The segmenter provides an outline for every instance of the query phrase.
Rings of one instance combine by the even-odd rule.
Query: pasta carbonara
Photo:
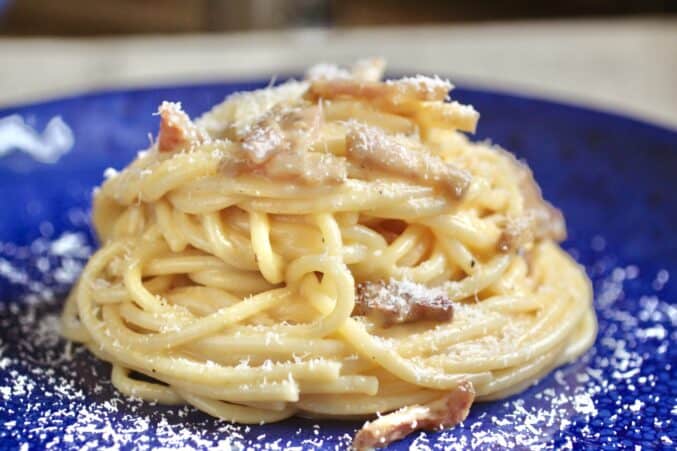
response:
[[[94,197],[93,220],[102,248],[92,257],[64,306],[63,333],[112,365],[112,382],[121,393],[169,404],[188,403],[213,416],[239,423],[268,423],[296,415],[318,418],[372,419],[356,435],[354,445],[358,450],[383,446],[415,430],[451,427],[465,418],[472,402],[497,399],[520,391],[557,366],[576,358],[590,346],[597,332],[590,283],[582,269],[556,244],[566,236],[561,213],[545,201],[528,168],[506,151],[486,143],[473,143],[461,132],[473,132],[479,116],[472,107],[447,100],[452,85],[442,79],[419,76],[381,82],[383,63],[376,59],[359,62],[349,70],[323,64],[310,70],[305,79],[251,92],[236,93],[193,122],[176,103],[165,102],[159,107],[160,131],[155,142],[120,173],[110,175]]]

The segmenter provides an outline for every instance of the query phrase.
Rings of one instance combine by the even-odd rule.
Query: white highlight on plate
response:
[[[70,151],[74,143],[74,136],[70,127],[58,116],[52,118],[47,124],[42,134],[25,122],[21,115],[11,115],[0,119],[0,158],[15,151],[19,151],[28,154],[35,160],[42,163],[55,163],[62,156]]]

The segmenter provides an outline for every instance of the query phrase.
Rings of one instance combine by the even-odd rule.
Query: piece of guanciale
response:
[[[371,422],[367,422],[357,433],[353,441],[353,448],[358,451],[365,451],[384,447],[393,442],[400,439],[417,430],[440,430],[452,427],[464,420],[467,416],[475,396],[474,386],[469,382],[464,381],[456,388],[441,398],[427,404],[408,406],[380,417]]]
[[[442,290],[430,288],[420,284],[404,280],[389,280],[391,281],[365,282],[357,284],[355,306],[353,316],[365,316],[386,327],[398,324],[409,323],[423,320],[441,322],[451,321],[453,317],[453,303]]]

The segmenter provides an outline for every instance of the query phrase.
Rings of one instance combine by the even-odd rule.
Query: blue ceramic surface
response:
[[[677,204],[673,201],[677,185],[677,133],[626,118],[539,100],[476,90],[458,89],[454,98],[474,105],[482,114],[477,136],[506,147],[529,162],[547,198],[564,211],[570,232],[564,247],[584,265],[593,282],[600,329],[594,348],[578,361],[563,367],[521,394],[502,401],[475,405],[467,421],[448,432],[415,434],[393,445],[391,449],[585,448],[675,448],[677,441],[677,352],[675,348],[677,315]],[[148,144],[148,133],[156,133],[157,118],[151,115],[163,99],[181,101],[190,115],[200,114],[232,91],[261,87],[265,81],[96,93],[0,110],[0,120],[15,114],[40,133],[52,118],[59,115],[73,132],[75,146],[55,164],[41,163],[18,151],[0,157],[0,448],[111,449],[148,448],[345,449],[359,423],[292,419],[278,424],[247,427],[220,422],[190,408],[157,406],[118,396],[109,383],[109,368],[78,346],[70,346],[58,336],[58,311],[73,281],[94,246],[88,220],[92,188],[101,182],[105,167],[121,168]]]

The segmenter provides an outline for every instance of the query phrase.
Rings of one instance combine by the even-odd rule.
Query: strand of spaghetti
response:
[[[114,364],[111,371],[111,381],[115,388],[125,395],[133,397],[138,397],[155,401],[163,404],[174,405],[182,404],[183,399],[175,393],[173,388],[154,383],[133,379],[129,377],[129,369],[123,367],[118,365]]]
[[[243,271],[230,268],[226,270],[209,269],[188,273],[188,277],[193,281],[199,284],[210,287],[220,288],[232,293],[247,295],[254,293],[261,293],[276,288],[276,285],[271,285],[259,272],[253,271]]]
[[[378,369],[378,365],[372,360],[368,360],[356,354],[344,357],[341,361],[342,367],[342,374],[350,375],[354,375],[365,374],[371,370]]]
[[[443,215],[427,217],[421,221],[430,227],[439,236],[451,238],[458,240],[470,249],[475,249],[479,251],[487,251],[496,245],[500,235],[500,231],[495,225],[490,222],[479,219],[472,211],[468,212],[461,212],[450,215]]]
[[[532,342],[525,343],[517,350],[492,358],[462,360],[448,359],[443,356],[437,356],[429,357],[426,361],[430,364],[449,370],[458,371],[483,371],[515,366],[522,364],[536,355],[543,354],[554,347],[570,334],[582,316],[585,312],[584,308],[577,312],[577,308],[572,308],[564,317],[564,321],[560,316],[553,316],[553,320],[559,320],[560,324],[556,326],[549,334],[539,339]]]
[[[403,267],[397,266],[393,268],[392,276],[398,279],[410,280],[416,282],[425,284],[436,278],[444,274],[449,275],[449,269],[447,264],[447,260],[443,252],[436,246],[429,257],[425,261],[414,267]]]
[[[519,347],[537,337],[551,332],[551,326],[556,322],[562,321],[565,316],[573,307],[564,302],[561,302],[553,304],[547,305],[538,313],[536,321],[531,326],[527,334],[522,335],[515,340],[515,344]]]
[[[279,216],[273,216],[270,232],[271,236],[271,242],[274,242],[279,254],[284,255],[287,260],[292,260],[305,255],[322,253],[323,249],[322,236],[320,232],[314,225],[303,222],[289,222],[285,216],[283,221]]]
[[[492,331],[497,330],[504,320],[495,316],[486,318],[482,321],[467,324],[463,327],[453,328],[438,328],[418,334],[408,336],[397,348],[398,353],[405,357],[412,357],[416,355],[424,355],[444,349],[454,344],[471,340],[478,337],[489,335]]]
[[[322,235],[322,239],[328,254],[334,256],[341,256],[343,253],[343,245],[341,233],[341,230],[337,222],[332,215],[325,213],[317,214],[314,219],[320,230]]]
[[[167,248],[164,242],[156,242],[144,243],[143,239],[133,245],[137,246],[137,250],[130,256],[123,276],[124,284],[131,299],[147,311],[159,311],[163,305],[163,301],[159,299],[147,290],[144,286],[142,280],[142,268],[146,262],[156,255],[162,252]]]
[[[103,286],[97,287],[102,289],[94,290],[93,297],[97,304],[109,304],[122,303],[130,300],[129,294],[125,286],[121,284],[110,285],[103,279],[97,279]],[[162,276],[158,277],[155,277],[144,283],[146,290],[152,294],[154,293],[163,292],[168,289],[173,280],[172,276]],[[97,283],[95,280],[95,286]]]
[[[533,381],[535,376],[539,374],[546,368],[550,367],[557,358],[557,354],[562,350],[560,346],[546,353],[536,356],[534,359],[523,365],[514,367],[504,370],[494,372],[494,378],[485,384],[482,384],[476,387],[476,395],[482,399],[492,399],[493,394],[502,392],[516,386],[521,383],[527,381]]]
[[[244,300],[231,306],[223,308],[213,314],[206,317],[196,319],[192,322],[184,325],[178,324],[178,326],[182,326],[179,330],[149,334],[137,333],[124,326],[118,312],[114,306],[103,306],[103,315],[110,331],[123,345],[148,350],[168,349],[218,332],[230,325],[238,323],[244,319],[283,301],[289,294],[289,290],[283,289],[268,291]]]
[[[175,308],[163,310],[159,312],[147,312],[132,303],[125,302],[115,306],[102,306],[103,310],[110,309],[115,309],[116,314],[124,321],[124,325],[130,325],[149,332],[154,332],[165,331],[169,329],[178,330],[195,321],[195,317],[189,311],[178,306],[171,306]]]
[[[242,196],[230,195],[223,195],[211,192],[195,192],[191,189],[185,187],[181,187],[169,193],[167,197],[172,206],[178,211],[187,214],[204,214],[213,212],[217,212],[238,204],[242,200]]]
[[[240,402],[237,404],[247,407],[251,407],[257,409],[265,410],[270,411],[277,411],[279,412],[285,410],[288,406],[289,403],[285,402],[277,401],[270,401],[262,402],[250,401],[245,402]]]
[[[175,255],[169,256],[158,256],[144,265],[143,270],[143,276],[152,276],[178,274],[182,274],[201,271],[207,269],[214,269],[223,271],[228,269],[221,259],[208,255]]]
[[[224,232],[220,218],[218,213],[211,213],[203,215],[203,225],[208,241],[211,245],[210,252],[217,256],[227,264],[233,267],[243,270],[259,270],[256,260],[255,249],[252,251],[244,240],[229,240]],[[275,282],[270,281],[271,284],[278,284],[281,280]],[[238,234],[229,234],[235,238]],[[252,246],[256,242],[252,239]]]
[[[493,296],[482,301],[482,307],[492,311],[509,314],[529,312],[540,309],[542,306],[538,298],[534,297],[529,298],[521,296]]]
[[[342,376],[333,381],[325,381],[321,382],[309,381],[302,381],[300,384],[300,390],[304,395],[319,394],[333,394],[348,393],[363,394],[371,396],[377,395],[379,388],[379,379],[372,376],[349,375]]]
[[[214,254],[213,249],[214,241],[217,251],[222,245],[226,250],[225,261],[230,261],[231,265],[242,269],[257,270],[258,268],[255,262],[255,258],[248,239],[234,230],[224,230],[224,225],[217,215],[210,218],[200,218],[200,223],[196,224],[191,215],[185,214],[175,209],[174,214],[175,222],[191,245],[196,248],[210,255]],[[234,254],[239,260],[231,261]],[[228,238],[224,237],[228,234]],[[248,229],[246,232],[249,235]]]
[[[144,205],[134,205],[127,208],[120,216],[120,220],[115,223],[113,230],[114,235],[119,236],[126,236],[133,237],[143,233],[145,222]]]
[[[483,401],[489,401],[504,398],[524,390],[533,385],[537,381],[543,378],[543,376],[552,370],[556,365],[556,359],[552,359],[536,371],[535,367],[531,377],[520,380],[512,380],[513,385],[509,385],[505,388],[491,393],[482,398]],[[530,368],[528,364],[526,368]]]
[[[198,225],[194,223],[191,216],[175,208],[173,216],[175,223],[180,230],[180,232],[186,239],[191,246],[208,254],[211,254],[211,244],[207,236],[204,235],[204,228],[201,223]]]
[[[585,313],[582,321],[578,326],[573,338],[561,355],[557,363],[560,364],[567,363],[573,360],[585,352],[593,343],[597,334],[597,325],[594,313],[592,309],[588,309]]]
[[[412,248],[399,258],[398,263],[400,267],[412,267],[417,265],[429,255],[434,244],[431,235],[428,231],[424,230],[418,234],[415,244]]]
[[[405,381],[424,387],[440,390],[451,389],[456,387],[460,381],[465,380],[476,383],[490,379],[492,375],[484,369],[476,373],[470,373],[464,374],[461,370],[454,373],[448,373],[437,371],[431,367],[421,367],[411,363],[392,350],[381,345],[357,323],[353,319],[348,319],[341,329],[341,333],[362,356],[372,359],[381,366]]]
[[[387,247],[388,244],[382,235],[360,224],[357,224],[347,228],[342,228],[341,232],[343,237],[347,240],[356,241],[367,246],[368,249],[375,250],[381,250]]]
[[[312,199],[327,194],[334,189],[326,186],[302,186],[295,184],[272,184],[264,178],[241,173],[238,177],[224,177],[222,173],[192,180],[177,189],[172,193],[208,193],[214,196],[232,196],[277,199]]]
[[[413,225],[409,225],[388,247],[383,253],[382,258],[387,265],[393,267],[397,266],[399,260],[408,252],[413,248],[420,239],[421,235],[425,232],[425,228],[415,224]]]
[[[270,240],[270,222],[267,214],[253,211],[250,211],[251,242],[260,271],[263,276],[269,283],[274,284],[281,283],[284,279],[284,263],[281,257],[272,248]]]
[[[370,214],[385,218],[406,220],[409,221],[414,221],[421,217],[441,215],[454,208],[446,198],[442,198],[432,195],[428,197],[409,197],[399,202],[395,205],[389,206],[386,208],[379,206],[370,207]]]
[[[420,389],[412,392],[389,395],[383,395],[377,394],[376,396],[354,395],[313,395],[303,396],[297,404],[298,408],[308,412],[320,414],[328,414],[334,416],[371,414],[375,412],[387,412],[395,410],[404,406],[428,402],[434,399],[439,398],[441,394],[439,391],[423,390]]]
[[[116,203],[126,205],[131,205],[139,199],[140,186],[142,174],[146,174],[153,171],[161,162],[151,158],[141,158],[132,162],[126,170],[116,176],[105,181],[100,189],[111,192],[111,197]],[[106,203],[107,206],[113,206],[109,203]],[[96,202],[95,205],[101,205]]]
[[[267,410],[232,404],[214,400],[204,397],[194,395],[190,391],[180,390],[176,390],[178,394],[188,402],[200,410],[208,414],[226,421],[247,424],[262,424],[279,421],[293,416],[296,411],[296,407],[288,406],[282,410]]]
[[[165,295],[172,304],[184,306],[196,316],[206,316],[215,312],[221,308],[229,306],[241,301],[241,298],[235,296],[221,289],[210,287],[195,286],[193,287],[186,287],[176,288]]]
[[[415,205],[417,200],[423,205],[426,201],[432,202],[430,209],[434,212],[439,205],[439,201],[430,188],[421,187],[405,184],[381,184],[377,181],[371,186],[363,182],[348,180],[346,186],[337,191],[315,199],[299,199],[279,200],[260,197],[242,200],[240,207],[246,210],[253,210],[267,212],[271,214],[310,214],[322,212],[343,212],[365,210],[373,210],[377,207],[397,209],[399,204],[406,203],[402,209],[406,211],[406,206]],[[417,212],[424,213],[427,207],[420,204]]]
[[[467,274],[471,274],[475,272],[475,266],[477,261],[473,254],[459,241],[455,239],[449,239],[444,236],[439,236],[437,237],[439,245],[442,249],[448,261],[451,262],[462,269]]]
[[[355,305],[354,281],[350,272],[338,257],[326,255],[300,257],[288,265],[286,279],[289,287],[293,290],[300,290],[302,295],[306,298],[322,298],[326,305],[333,304],[333,308],[324,311],[325,316],[313,323],[309,324],[285,326],[281,325],[276,329],[296,336],[319,337],[328,335],[339,328],[350,316]],[[334,301],[320,290],[307,289],[309,283],[315,278],[314,273],[316,271],[323,273],[325,277],[330,277],[334,282],[337,293]]]
[[[172,252],[179,252],[184,250],[188,243],[180,228],[175,225],[174,220],[174,216],[169,205],[165,199],[159,199],[154,205],[155,216],[164,238]]]
[[[415,123],[409,119],[398,115],[369,108],[365,108],[364,104],[358,101],[344,100],[324,101],[324,113],[327,120],[335,121],[360,120],[386,130],[396,133],[412,133],[417,127]]]
[[[369,250],[366,246],[360,245],[347,245],[343,247],[342,254],[342,258],[343,262],[347,265],[352,265],[363,262],[367,260],[370,254]]]
[[[211,151],[201,151],[201,155],[197,156],[191,153],[178,153],[160,164],[149,174],[144,176],[141,180],[139,192],[139,199],[145,202],[152,202],[156,201],[172,190],[190,181],[215,172],[220,164],[220,156]]]
[[[444,289],[452,300],[461,300],[466,299],[472,296],[477,296],[478,293],[496,281],[508,267],[511,256],[506,254],[495,257],[493,260],[477,269],[474,273],[465,278],[460,281],[451,281],[444,284]]]
[[[85,342],[89,340],[89,334],[77,317],[78,312],[77,307],[76,295],[77,291],[77,285],[73,292],[71,292],[67,298],[61,318],[60,322],[61,328],[61,333],[69,340],[77,342]]]
[[[170,385],[173,390],[182,391],[189,391],[193,394],[208,398],[237,403],[246,402],[297,402],[299,399],[299,389],[298,385],[295,381],[287,379],[272,382],[257,380],[252,381],[242,384],[220,384],[216,385],[200,384],[198,385],[175,378],[164,375],[159,375],[153,372],[151,376],[157,378]]]
[[[283,356],[291,357],[295,354],[302,354],[307,353],[311,356],[320,356],[333,357],[345,354],[350,350],[342,341],[327,338],[319,339],[305,337],[281,336],[276,333],[274,335],[260,334],[247,335],[238,333],[233,335],[215,335],[203,338],[191,343],[186,344],[186,349],[205,354],[211,353],[216,355],[226,353],[238,352],[243,354],[260,355],[268,355],[272,357]]]

